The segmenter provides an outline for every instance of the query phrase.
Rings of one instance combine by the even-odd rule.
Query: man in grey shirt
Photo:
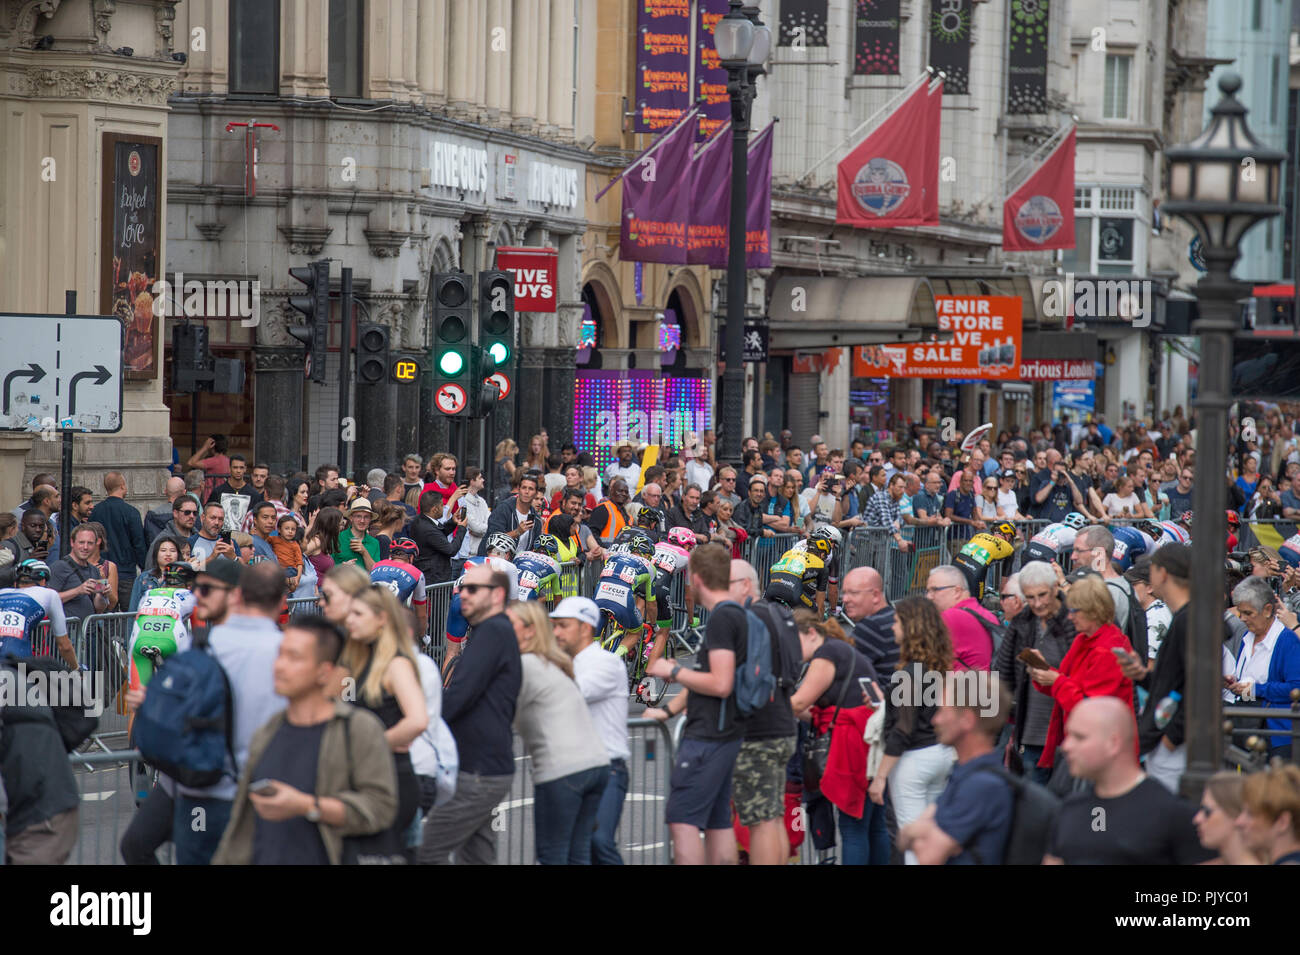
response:
[[[224,670],[229,681],[234,710],[232,747],[235,761],[221,781],[205,788],[178,787],[173,815],[173,840],[178,865],[208,865],[219,843],[230,816],[238,778],[253,734],[287,704],[274,690],[273,669],[282,636],[277,623],[285,591],[283,571],[275,562],[263,562],[242,569],[230,601],[230,613],[224,622],[212,628],[208,641],[212,652]]]

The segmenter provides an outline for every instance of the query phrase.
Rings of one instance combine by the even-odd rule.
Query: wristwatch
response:
[[[306,812],[305,817],[308,821],[315,823],[319,823],[322,817],[322,813],[318,796],[313,796],[313,806]]]
[[[676,682],[678,673],[683,669],[681,662],[675,662],[670,674],[670,679]]]

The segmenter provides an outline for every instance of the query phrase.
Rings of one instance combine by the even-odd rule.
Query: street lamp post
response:
[[[741,0],[730,0],[730,10],[715,27],[714,40],[722,65],[728,71],[728,90],[731,108],[732,145],[728,247],[725,349],[727,358],[723,381],[723,399],[718,441],[720,459],[735,462],[740,460],[744,412],[745,370],[744,359],[744,329],[746,290],[746,217],[748,182],[747,153],[751,108],[756,89],[755,82],[770,49],[770,29],[762,24],[756,7],[745,8]]]
[[[1230,277],[1243,235],[1257,223],[1283,212],[1277,201],[1283,152],[1265,147],[1254,138],[1245,122],[1246,108],[1234,97],[1242,82],[1236,73],[1223,73],[1218,84],[1223,96],[1213,110],[1209,126],[1193,142],[1166,150],[1168,169],[1168,199],[1161,208],[1187,221],[1201,238],[1208,272],[1197,282],[1199,317],[1192,330],[1200,338],[1201,354],[1196,412],[1198,440],[1193,508],[1193,551],[1186,659],[1185,711],[1187,766],[1180,785],[1184,797],[1198,798],[1207,779],[1222,766],[1221,673],[1224,560],[1226,547],[1226,487],[1228,412],[1231,401],[1231,341],[1240,324],[1235,303],[1242,287]]]

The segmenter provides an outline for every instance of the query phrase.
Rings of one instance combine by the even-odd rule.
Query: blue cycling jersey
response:
[[[48,615],[51,620],[53,635],[64,636],[67,630],[62,605],[56,592],[46,587],[29,587],[25,588],[7,588],[0,591],[0,656],[31,657],[34,652],[33,640],[41,623]]]

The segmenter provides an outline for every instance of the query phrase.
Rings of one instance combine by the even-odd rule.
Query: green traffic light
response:
[[[441,355],[438,362],[439,368],[443,375],[451,377],[461,374],[464,368],[464,358],[459,352],[453,351],[447,351]]]
[[[509,359],[509,348],[503,341],[497,341],[490,344],[488,348],[488,352],[493,361],[494,365],[502,365]]]

